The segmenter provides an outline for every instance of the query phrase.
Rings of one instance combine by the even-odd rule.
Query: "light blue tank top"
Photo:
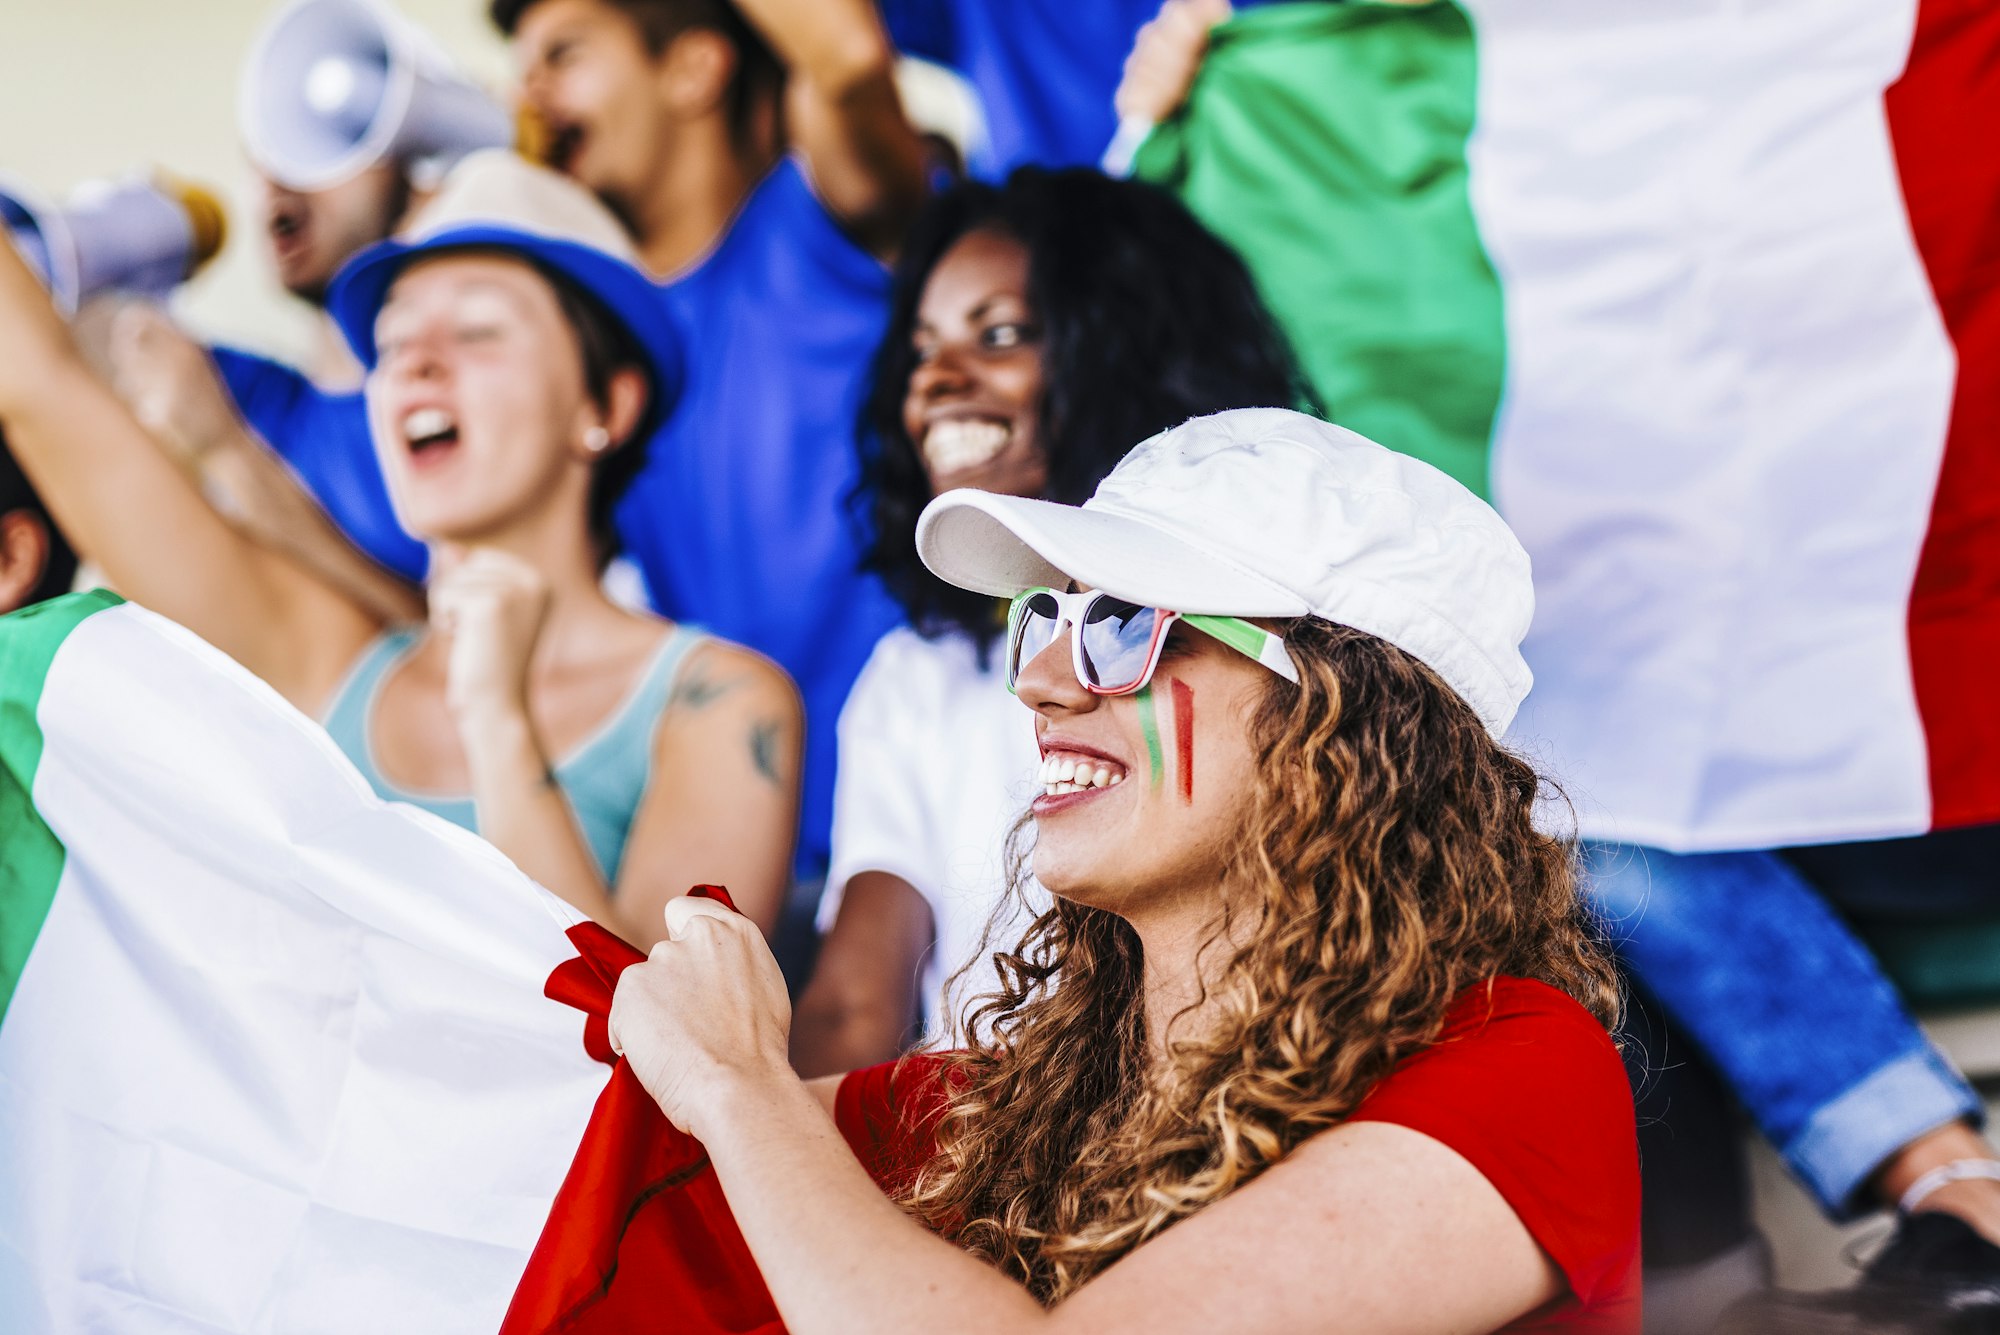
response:
[[[607,885],[615,886],[632,820],[650,778],[654,736],[681,666],[690,651],[711,637],[699,631],[677,625],[664,641],[623,703],[580,745],[554,767],[555,777]],[[362,653],[330,703],[323,719],[328,733],[382,798],[412,804],[477,833],[474,803],[470,797],[418,793],[396,787],[383,776],[372,754],[369,726],[383,681],[414,645],[421,631],[414,628],[384,633]]]

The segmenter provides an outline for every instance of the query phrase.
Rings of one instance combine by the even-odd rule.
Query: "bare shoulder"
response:
[[[796,687],[787,673],[770,659],[742,645],[719,639],[707,639],[691,651],[678,672],[662,725],[686,722],[711,714],[740,715],[746,712],[780,710],[795,714],[802,711]]]
[[[804,712],[799,693],[789,676],[771,660],[743,646],[720,640],[708,640],[692,650],[680,669],[656,729],[655,756],[671,765],[675,759],[698,753],[705,757],[703,771],[713,773],[719,757],[737,754],[741,747],[758,773],[782,786],[795,775],[804,737]]]

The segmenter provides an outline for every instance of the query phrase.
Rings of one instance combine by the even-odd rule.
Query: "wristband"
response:
[[[1897,1211],[1903,1215],[1912,1214],[1923,1200],[1945,1185],[1957,1181],[1978,1179],[2000,1181],[2000,1161],[1986,1158],[1970,1158],[1951,1161],[1924,1173],[1903,1193],[1897,1204]]]

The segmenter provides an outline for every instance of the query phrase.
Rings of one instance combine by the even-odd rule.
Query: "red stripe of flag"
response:
[[[642,1331],[670,1331],[678,1335],[784,1335],[779,1315],[700,1143],[670,1124],[625,1061],[610,1050],[607,1024],[618,977],[647,956],[594,922],[582,922],[567,933],[578,954],[553,970],[545,994],[584,1013],[585,1050],[615,1068],[597,1103],[504,1319],[498,1335],[629,1335]],[[838,1126],[852,1149],[885,1190],[929,1157],[929,1131],[912,1138],[888,1121],[890,1064],[843,1082]],[[918,1096],[918,1125],[929,1125],[942,1110],[942,1095]],[[736,907],[721,887],[697,886],[689,893]],[[929,1087],[936,1066],[925,1062],[915,1068]],[[883,1106],[866,1111],[870,1097]]]
[[[584,921],[567,932],[579,955],[555,969],[545,988],[547,995],[585,1012],[584,1046],[595,1059],[616,1063],[511,1302],[499,1335],[623,1335],[648,1329],[694,1335],[783,1335],[778,1315],[699,1142],[672,1127],[628,1066],[609,1049],[606,1024],[619,974],[647,957],[596,923]],[[691,892],[734,907],[725,890],[703,886]]]
[[[1957,356],[1957,378],[1931,519],[1912,590],[1908,624],[1916,697],[1928,744],[1934,828],[2000,821],[2000,5],[1988,0],[1922,0],[1906,72],[1885,96],[1888,121],[1914,239]]]

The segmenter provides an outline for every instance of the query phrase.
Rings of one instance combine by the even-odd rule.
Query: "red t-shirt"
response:
[[[1463,993],[1452,1006],[1437,1042],[1403,1062],[1369,1094],[1350,1120],[1394,1123],[1424,1133],[1460,1154],[1496,1188],[1569,1281],[1570,1295],[1504,1328],[1509,1332],[1637,1332],[1640,1322],[1639,1183],[1634,1112],[1625,1072],[1612,1042],[1597,1021],[1570,997],[1540,982],[1502,976]],[[923,1163],[933,1151],[934,1116],[943,1106],[939,1061],[920,1058],[907,1062],[892,1087],[893,1063],[851,1073],[839,1087],[835,1121],[858,1156],[878,1181],[890,1183]]]

